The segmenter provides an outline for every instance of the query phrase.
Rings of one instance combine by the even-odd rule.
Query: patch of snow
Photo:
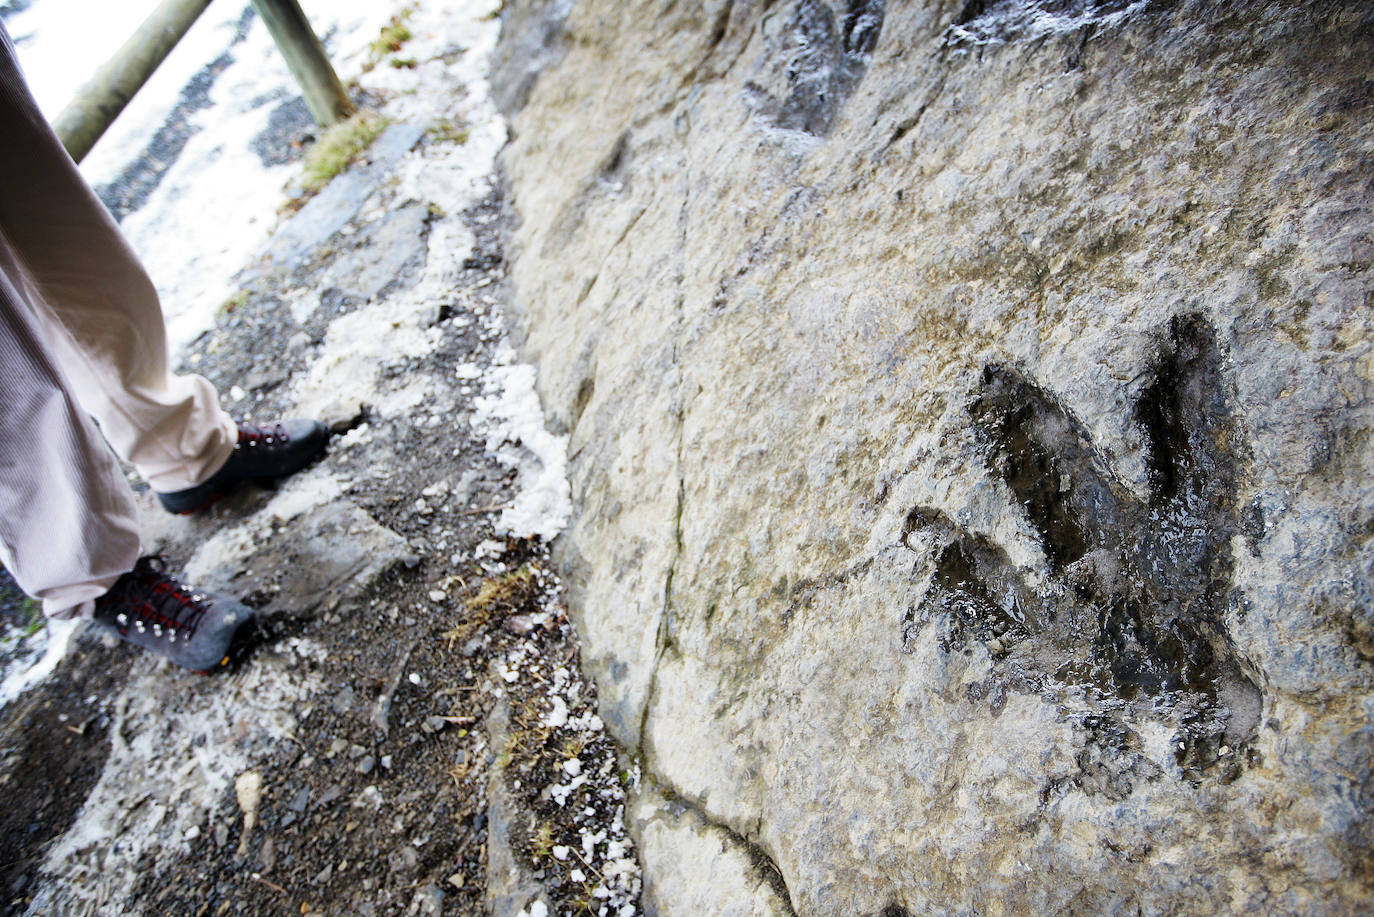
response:
[[[293,399],[302,413],[311,416],[329,415],[334,405],[361,402],[373,403],[379,400],[379,377],[382,369],[409,355],[422,356],[432,352],[438,341],[438,331],[428,328],[410,302],[410,309],[393,301],[384,301],[338,318],[329,327],[320,353],[303,379],[296,383]],[[405,404],[412,407],[423,399],[424,392],[393,399],[392,408]]]
[[[566,702],[560,697],[555,695],[551,698],[552,706],[552,710],[544,719],[544,724],[552,728],[560,728],[567,724],[568,720],[568,707]]]
[[[334,501],[342,495],[350,482],[335,475],[319,472],[294,475],[263,509],[258,517],[273,520],[278,523],[291,521],[306,512]]]
[[[1089,25],[1108,29],[1148,6],[1148,0],[1096,2],[1087,0],[1075,3],[1051,2],[1044,0],[1003,0],[988,5],[982,13],[967,23],[951,25],[946,36],[947,44],[984,46],[1022,40],[1033,40],[1051,35],[1073,33]]]
[[[594,832],[589,829],[583,829],[581,839],[581,843],[586,860],[590,862],[595,858],[595,851],[597,845],[606,841],[608,833],[604,830]]]
[[[599,732],[605,727],[600,717],[594,713],[588,711],[580,716],[570,719],[569,724],[572,728],[583,731]]]
[[[571,779],[565,784],[552,784],[548,789],[549,797],[560,807],[565,806],[570,795],[580,787],[587,783],[588,778],[584,775],[580,775]],[[593,855],[589,853],[587,857],[589,861]],[[586,845],[586,841],[584,837],[584,850]]]
[[[504,554],[507,546],[502,542],[491,539],[485,539],[476,546],[474,556],[479,559],[488,558],[497,558]]]
[[[357,427],[340,436],[331,439],[331,450],[336,452],[342,449],[349,449],[355,446],[366,444],[371,441],[371,426],[365,422]]]
[[[83,621],[76,619],[66,620],[49,618],[41,629],[22,642],[23,650],[5,668],[0,686],[0,706],[6,705],[30,687],[48,676],[65,656],[70,646],[71,640],[83,625]]]
[[[335,320],[328,328],[321,351],[305,377],[297,382],[292,396],[301,412],[311,415],[330,415],[337,405],[361,402],[373,404],[382,416],[402,416],[432,398],[439,387],[433,379],[411,373],[406,383],[387,390],[380,380],[383,369],[432,352],[443,332],[430,326],[440,307],[450,301],[458,270],[474,246],[470,230],[456,217],[437,221],[430,229],[425,267],[418,283],[403,295],[372,304]]]
[[[69,830],[57,840],[47,854],[45,869],[63,875],[65,901],[83,902],[90,911],[124,902],[147,868],[144,858],[180,855],[188,851],[187,835],[191,828],[205,824],[235,780],[264,749],[291,736],[297,729],[296,711],[323,686],[310,670],[287,660],[261,660],[239,672],[217,677],[212,686],[201,676],[176,670],[171,664],[148,655],[139,659],[117,701],[109,732],[111,747],[100,777]]]
[[[511,506],[503,511],[496,524],[497,532],[521,538],[537,535],[550,541],[566,527],[572,511],[570,489],[566,474],[568,437],[551,434],[545,426],[544,414],[534,387],[535,373],[533,366],[519,364],[512,366],[495,366],[489,371],[487,387],[496,393],[475,398],[474,429],[485,436],[487,450],[502,466],[517,471],[517,493]]]

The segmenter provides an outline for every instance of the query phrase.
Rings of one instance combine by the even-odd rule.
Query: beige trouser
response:
[[[157,294],[139,261],[38,110],[18,68],[11,39],[0,24],[0,559],[24,591],[43,600],[44,613],[57,617],[89,616],[95,599],[136,562],[139,549],[137,514],[129,487],[109,447],[136,469],[155,491],[176,491],[203,482],[225,463],[237,439],[236,425],[219,406],[215,389],[201,377],[170,374],[165,329]]]

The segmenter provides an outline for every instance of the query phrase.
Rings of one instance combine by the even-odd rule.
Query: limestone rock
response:
[[[403,561],[409,550],[404,540],[347,499],[301,510],[301,504],[293,502],[292,484],[285,491],[263,509],[263,516],[221,531],[204,542],[187,565],[187,580],[204,588],[244,598],[263,617],[286,613],[303,618],[359,601],[380,574]],[[262,537],[261,528],[264,524],[286,533],[279,543]]]
[[[771,863],[727,830],[711,824],[679,801],[667,799],[650,786],[644,786],[636,796],[629,816],[638,827],[639,847],[642,863],[653,880],[644,890],[645,913],[662,917],[712,914],[718,917],[788,917],[791,907],[774,886],[780,879]]]
[[[575,519],[560,548],[607,724],[665,792],[772,862],[797,914],[1084,912],[1358,912],[1374,906],[1371,758],[1374,708],[1374,488],[1369,483],[1374,384],[1372,21],[1367,5],[1053,0],[887,5],[882,0],[650,3],[508,3],[507,48],[539,48],[509,67],[512,138],[503,158],[517,220],[508,251],[525,350],[538,362],[545,411],[569,432]],[[696,830],[641,809],[647,883],[666,914],[708,857]],[[716,866],[722,901],[748,902],[755,888],[726,845]]]

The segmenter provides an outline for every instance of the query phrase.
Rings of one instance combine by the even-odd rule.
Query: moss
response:
[[[23,611],[26,619],[21,632],[21,640],[31,636],[44,628],[47,620],[42,611],[42,603],[37,599],[26,597],[23,603]]]
[[[20,617],[17,630],[7,633],[4,639],[5,647],[10,648],[35,634],[46,626],[46,617],[43,615],[41,601],[26,596],[20,607]]]
[[[430,127],[427,133],[431,139],[441,142],[453,143],[459,145],[466,144],[470,137],[468,129],[452,118],[443,118],[434,122]]]
[[[396,16],[388,26],[383,28],[378,39],[371,46],[371,52],[379,58],[390,52],[398,52],[413,36],[408,27],[397,19],[401,18]]]
[[[465,643],[499,616],[503,617],[515,612],[535,599],[538,594],[537,574],[533,565],[526,565],[515,570],[484,580],[473,594],[464,598],[463,603],[466,614],[463,620],[455,627],[445,632],[443,638],[451,648]]]
[[[533,598],[536,591],[535,571],[532,565],[525,565],[518,569],[484,581],[474,596],[465,603],[472,612],[487,612],[500,609],[514,611]]]
[[[413,34],[406,24],[415,11],[416,6],[412,3],[391,18],[387,25],[380,30],[378,38],[373,41],[369,49],[368,59],[364,66],[364,70],[369,70],[382,60],[400,51],[405,44],[412,39]]]
[[[304,158],[304,175],[301,186],[308,192],[318,191],[353,162],[360,153],[367,149],[388,124],[387,120],[374,112],[364,111],[328,128],[307,151]]]
[[[219,316],[223,317],[231,314],[240,307],[247,303],[249,296],[246,291],[240,290],[225,300],[220,306],[217,311]]]

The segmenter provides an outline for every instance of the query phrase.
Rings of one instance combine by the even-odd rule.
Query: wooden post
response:
[[[296,0],[252,0],[253,5],[263,20],[299,85],[312,115],[321,126],[329,126],[349,116],[353,107],[322,46]]]
[[[74,99],[61,112],[54,123],[56,133],[74,160],[81,161],[212,0],[164,0],[117,52],[78,91]]]

